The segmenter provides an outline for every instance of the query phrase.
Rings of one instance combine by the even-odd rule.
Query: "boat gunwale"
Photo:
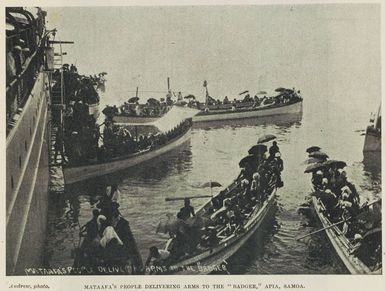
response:
[[[341,232],[337,226],[334,226],[325,230],[325,231],[329,240],[335,251],[347,270],[352,274],[369,274],[373,273],[368,266],[367,266],[357,257],[349,253],[349,249],[352,245],[345,235]],[[322,214],[320,210],[324,207],[322,202],[314,196],[312,198],[312,207],[318,219],[323,227],[326,227],[332,225],[329,219]]]
[[[190,257],[185,258],[181,261],[177,262],[171,264],[171,266],[179,267],[195,265],[203,260],[208,259],[218,254],[223,251],[232,246],[248,235],[254,233],[256,229],[252,230],[259,222],[261,223],[266,216],[260,217],[263,213],[267,213],[271,208],[274,204],[275,199],[277,196],[277,187],[273,185],[272,191],[267,200],[265,200],[261,207],[258,208],[258,205],[254,206],[252,211],[247,222],[244,226],[245,227],[245,231],[237,235],[234,233],[227,237],[221,240],[218,245],[213,248],[208,248],[202,249],[202,251]],[[200,211],[204,211],[205,207],[211,202],[210,198],[206,203],[201,206],[196,214],[197,216]],[[239,185],[234,182],[227,188],[229,188],[234,185]],[[235,187],[228,191],[230,192],[236,190],[236,187]],[[213,196],[214,197],[219,196],[219,192],[217,195]],[[174,274],[179,272],[175,272],[171,272]],[[241,247],[240,245],[236,251]]]
[[[143,150],[133,153],[125,155],[115,157],[107,161],[103,162],[98,162],[98,161],[85,164],[76,165],[66,164],[63,165],[63,169],[73,169],[85,167],[89,166],[104,165],[121,161],[140,156],[142,156],[148,153],[153,152],[173,143],[178,140],[180,139],[190,132],[191,132],[191,126],[189,126],[189,128],[182,134],[174,138],[169,140],[165,143],[160,146],[159,146],[152,148],[150,146]]]

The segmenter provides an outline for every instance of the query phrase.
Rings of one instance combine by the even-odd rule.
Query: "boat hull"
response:
[[[219,113],[213,112],[206,114],[201,113],[193,117],[193,122],[196,123],[215,121],[228,120],[240,119],[262,117],[298,113],[302,112],[302,101],[294,103],[277,107],[258,108],[254,110],[227,111]]]
[[[245,231],[237,235],[233,235],[215,247],[207,250],[191,258],[182,261],[172,267],[171,268],[179,271],[169,273],[176,274],[208,274],[214,271],[218,268],[224,270],[221,266],[222,263],[236,253],[257,230],[264,223],[266,218],[271,216],[272,213],[276,211],[276,189],[274,189],[272,193],[260,208],[257,209],[252,218],[248,221],[244,227]]]
[[[202,111],[193,117],[192,119],[195,124],[199,123],[217,121],[233,120],[240,119],[254,118],[271,116],[278,115],[286,115],[302,113],[302,101],[294,103],[277,107],[256,108],[255,110],[240,110],[235,112],[228,110],[217,110],[218,112],[214,110],[207,114]],[[127,116],[118,115],[114,117],[114,121],[118,123],[143,124],[143,123],[154,122],[161,117],[149,117]]]
[[[42,267],[42,256],[45,238],[47,222],[49,170],[48,162],[49,152],[49,114],[47,101],[50,96],[46,86],[48,76],[42,72],[38,76],[27,102],[19,119],[7,137],[6,146],[6,220],[6,275],[24,275],[26,267]]]
[[[135,154],[128,157],[128,158],[104,163],[87,165],[75,167],[64,167],[63,169],[65,184],[72,184],[84,180],[113,173],[121,170],[129,168],[147,161],[151,160],[175,149],[181,146],[189,140],[191,133],[191,128],[185,134],[165,145],[157,149],[152,150],[144,153]]]
[[[346,237],[342,233],[337,226],[335,226],[325,230],[326,235],[333,249],[342,265],[349,273],[354,274],[374,274],[367,266],[356,257],[349,253],[350,249],[350,244]],[[322,205],[316,197],[312,197],[312,211],[318,222],[322,227],[327,227],[331,224],[327,218],[321,213]]]

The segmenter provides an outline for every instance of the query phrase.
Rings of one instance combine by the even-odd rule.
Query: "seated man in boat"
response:
[[[273,141],[273,143],[271,147],[269,149],[269,159],[272,159],[270,160],[274,159],[275,155],[275,154],[279,152],[279,148],[276,141]]]
[[[98,235],[99,231],[98,223],[97,221],[99,214],[100,216],[100,212],[98,209],[94,209],[92,212],[93,214],[93,218],[80,228],[80,236],[85,236],[85,239],[90,242],[95,239]]]
[[[195,216],[195,212],[193,207],[190,204],[190,200],[189,198],[185,198],[184,201],[184,208],[183,206],[180,210],[181,218],[183,220],[185,220],[190,217]]]
[[[312,177],[312,183],[314,187],[316,190],[320,189],[322,185],[323,174],[324,173],[320,170],[313,172]]]
[[[324,190],[326,191],[320,192],[320,199],[325,206],[327,213],[324,214],[327,215],[329,217],[333,216],[334,213],[333,212],[338,202],[338,200],[337,196],[329,189]]]
[[[227,96],[225,96],[223,102],[223,104],[229,104],[229,101]]]
[[[257,172],[253,174],[253,178],[250,189],[253,200],[253,201],[258,202],[262,201],[261,200],[260,183],[260,174]]]

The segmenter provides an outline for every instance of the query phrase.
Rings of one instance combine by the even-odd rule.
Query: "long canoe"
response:
[[[322,202],[317,198],[313,196],[311,201],[312,205],[311,209],[320,224],[323,228],[330,227],[325,230],[328,239],[339,259],[350,274],[377,274],[377,272],[372,272],[372,270],[367,266],[357,257],[353,254],[351,254],[351,250],[353,249],[353,245],[346,237],[338,227],[339,226],[329,227],[333,224],[323,213],[323,211],[326,211],[324,206]]]
[[[277,104],[262,106],[253,108],[251,103],[247,106],[240,107],[236,110],[232,112],[231,104],[227,104],[231,107],[222,109],[218,107],[210,106],[213,107],[209,112],[201,111],[196,115],[192,119],[194,123],[199,123],[216,121],[220,121],[242,119],[284,115],[297,114],[302,112],[302,100],[300,100],[295,102],[277,105]],[[153,122],[161,117],[140,116],[136,116],[116,115],[114,117],[114,121],[119,123],[140,124],[144,123]]]
[[[121,170],[126,169],[158,157],[166,153],[174,150],[181,146],[189,140],[191,135],[191,127],[181,135],[169,141],[165,144],[155,148],[149,149],[124,156],[114,158],[109,161],[101,163],[96,162],[84,165],[76,166],[67,165],[63,167],[63,171],[65,184],[72,184],[84,180],[113,173]]]
[[[276,211],[276,195],[277,189],[274,180],[269,186],[269,197],[261,204],[256,204],[244,223],[244,231],[239,233],[234,233],[220,240],[217,246],[210,248],[201,248],[195,253],[188,257],[183,258],[179,261],[171,263],[171,265],[167,267],[167,274],[208,274],[214,271],[223,270],[223,263],[238,251],[244,244],[257,230],[265,221],[269,217]],[[196,212],[196,216],[207,216],[207,211],[210,207],[211,198]],[[239,185],[234,183],[227,188],[227,192],[233,194],[239,192]],[[167,244],[165,248],[167,250]]]
[[[243,108],[234,111],[230,110],[213,110],[206,112],[202,111],[193,117],[193,121],[194,123],[214,121],[240,119],[261,117],[288,114],[298,113],[302,112],[302,100],[291,103],[281,104],[277,105],[277,104],[252,108],[253,107]]]

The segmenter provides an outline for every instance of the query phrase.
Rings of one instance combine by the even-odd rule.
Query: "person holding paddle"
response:
[[[195,212],[193,207],[190,204],[190,200],[189,198],[185,198],[184,201],[184,207],[181,208],[179,214],[180,212],[180,218],[183,220],[185,220],[189,218],[190,217],[195,216]]]

